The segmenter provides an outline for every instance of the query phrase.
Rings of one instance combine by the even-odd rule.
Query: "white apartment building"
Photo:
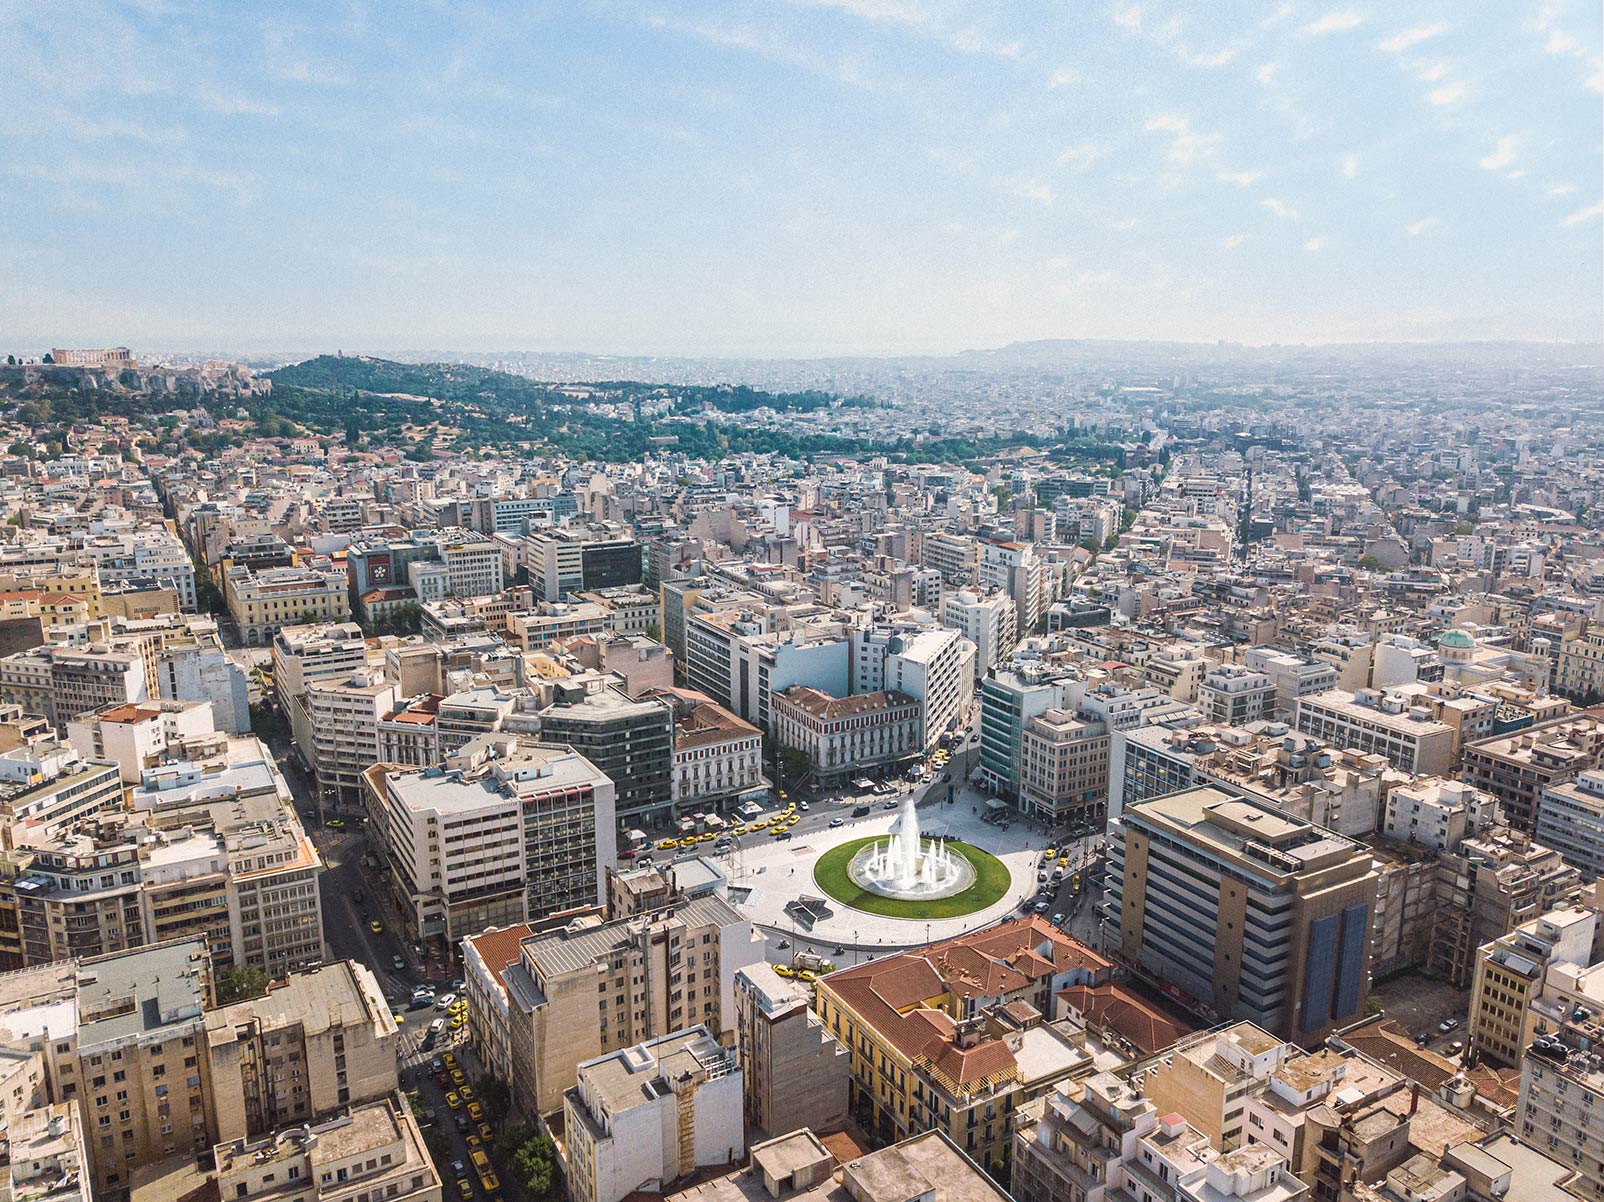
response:
[[[1015,542],[986,541],[981,543],[977,575],[978,586],[984,592],[1002,591],[1012,598],[1016,607],[1017,626],[1021,636],[1034,632],[1049,603],[1045,565],[1031,545]]]
[[[1559,852],[1564,859],[1578,869],[1584,879],[1596,880],[1604,876],[1604,771],[1590,770],[1581,773],[1573,782],[1552,784],[1543,789],[1539,798],[1536,837],[1538,842]]]
[[[971,590],[960,590],[945,597],[941,606],[941,623],[956,630],[975,645],[974,678],[978,681],[990,669],[1007,660],[1018,644],[1018,614],[1011,598],[1001,591],[983,596]]]
[[[362,629],[356,622],[346,622],[288,626],[276,632],[272,644],[272,666],[275,697],[281,710],[288,714],[290,699],[304,695],[307,685],[314,680],[348,676],[367,665],[368,649]]]
[[[1446,776],[1451,772],[1455,758],[1456,734],[1453,727],[1432,717],[1430,709],[1413,703],[1407,695],[1366,688],[1354,693],[1339,689],[1299,698],[1295,728],[1339,748],[1380,755],[1400,770],[1416,774]]]
[[[193,612],[197,604],[196,582],[193,562],[178,536],[163,526],[95,533],[91,536],[84,541],[83,554],[94,562],[102,586],[154,580],[160,586],[173,589],[183,610]]]
[[[744,1155],[744,1080],[734,1049],[722,1047],[705,1026],[696,1026],[580,1063],[576,1083],[563,1097],[564,1122],[561,1148],[571,1197],[577,1202],[617,1202],[638,1191],[654,1192],[700,1168],[736,1164]]]
[[[1496,823],[1500,817],[1497,799],[1463,782],[1430,777],[1393,787],[1388,794],[1381,830],[1388,837],[1441,851],[1453,851],[1467,838]]]
[[[365,668],[344,679],[321,679],[309,683],[305,697],[306,726],[312,742],[299,741],[300,750],[316,777],[318,786],[324,796],[352,806],[361,802],[362,774],[380,759],[379,726],[398,701],[398,686],[376,671]]]
[[[975,645],[956,630],[945,628],[924,628],[896,625],[879,625],[852,631],[853,659],[852,694],[891,691],[903,693],[921,703],[924,719],[921,747],[931,747],[941,735],[956,725],[973,701]]]
[[[1174,643],[1151,655],[1144,666],[1146,680],[1149,685],[1165,692],[1176,700],[1193,703],[1198,700],[1200,687],[1206,673],[1216,667],[1215,661],[1206,656],[1199,645],[1191,643]]]
[[[924,750],[922,706],[915,699],[895,692],[876,692],[837,699],[814,689],[796,685],[773,698],[774,737],[781,746],[799,749],[808,755],[821,780],[834,782],[860,771],[903,763]]]
[[[605,869],[616,861],[615,786],[589,760],[568,748],[542,744],[514,735],[489,734],[469,741],[440,766],[402,771],[377,765],[366,773],[371,829],[388,862],[395,892],[413,938],[442,938],[451,943],[492,926],[506,926],[605,899]]]
[[[1197,705],[1205,720],[1226,725],[1241,726],[1274,716],[1276,701],[1276,686],[1267,674],[1238,665],[1220,665],[1209,670],[1198,684]]]
[[[1272,647],[1261,646],[1246,649],[1243,656],[1243,666],[1252,671],[1262,672],[1269,677],[1275,688],[1275,714],[1288,720],[1294,716],[1298,699],[1311,694],[1324,692],[1337,688],[1338,668],[1326,661],[1307,661]]]

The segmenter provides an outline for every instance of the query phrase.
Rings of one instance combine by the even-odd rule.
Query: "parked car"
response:
[[[1441,1021],[1438,1026],[1438,1030],[1442,1033],[1446,1034],[1456,1029],[1460,1024],[1458,1018],[1448,1018]]]
[[[455,993],[447,993],[438,997],[435,1004],[437,1009],[444,1010],[448,1010],[457,1002],[457,997]]]
[[[398,971],[406,969],[406,962],[402,956],[396,954],[391,957],[392,967]]]

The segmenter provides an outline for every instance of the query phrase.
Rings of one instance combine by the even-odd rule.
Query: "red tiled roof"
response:
[[[1114,1031],[1145,1055],[1152,1055],[1172,1045],[1189,1032],[1188,1028],[1150,1005],[1134,993],[1110,981],[1094,986],[1073,986],[1059,991],[1057,997],[1083,1016],[1087,1024]]]

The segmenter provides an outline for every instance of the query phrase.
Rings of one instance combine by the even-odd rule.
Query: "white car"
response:
[[[456,1003],[457,997],[454,993],[447,993],[437,998],[435,1004],[437,1009],[442,1010],[447,1010]]]

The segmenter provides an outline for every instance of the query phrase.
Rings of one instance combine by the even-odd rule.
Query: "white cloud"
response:
[[[948,43],[955,49],[963,53],[989,55],[1009,59],[1018,59],[1023,52],[1023,43],[1018,41],[999,42],[973,30],[963,30],[955,33],[948,38]]]
[[[1128,216],[1123,218],[1118,219],[1108,222],[1109,227],[1115,230],[1122,231],[1129,231],[1138,228],[1141,224],[1141,220],[1133,216]]]
[[[1577,225],[1590,220],[1604,216],[1604,201],[1587,208],[1576,211],[1568,215],[1563,219],[1561,224],[1568,227]]]
[[[1604,70],[1593,74],[1585,81],[1585,85],[1588,89],[1598,93],[1604,94]]]
[[[1022,199],[1047,207],[1051,207],[1054,200],[1054,195],[1050,186],[1039,181],[1029,181],[1015,185],[1013,189],[1014,195]]]
[[[283,111],[279,105],[245,96],[225,93],[204,87],[195,96],[203,106],[214,112],[229,115],[244,115],[277,116]]]
[[[1237,249],[1246,241],[1247,237],[1245,234],[1236,234],[1227,237],[1221,240],[1221,245],[1223,249],[1229,251]]]
[[[1298,211],[1276,197],[1268,197],[1259,201],[1259,206],[1265,209],[1280,220],[1295,221],[1299,219]]]
[[[1310,239],[1304,243],[1303,248],[1306,252],[1317,253],[1324,250],[1328,244],[1327,238],[1323,236],[1317,236]]]
[[[1552,185],[1546,188],[1546,194],[1552,197],[1560,197],[1574,193],[1576,189],[1574,185],[1570,184],[1560,184],[1556,185]]]
[[[1216,177],[1221,181],[1235,184],[1242,187],[1249,187],[1256,183],[1263,178],[1264,172],[1259,170],[1235,172],[1219,172]]]
[[[1175,114],[1159,114],[1149,119],[1145,127],[1147,131],[1170,134],[1171,140],[1167,154],[1171,161],[1182,164],[1189,164],[1211,156],[1223,139],[1219,133],[1205,133],[1194,130],[1188,117]]]
[[[1517,140],[1513,135],[1506,135],[1499,138],[1494,151],[1478,160],[1479,164],[1484,170],[1499,171],[1509,168],[1515,161]]]
[[[1354,153],[1349,153],[1342,156],[1341,167],[1341,172],[1344,178],[1353,179],[1358,175],[1360,168],[1360,160],[1358,155]]]
[[[1550,34],[1544,46],[1546,52],[1553,55],[1565,55],[1577,52],[1581,49],[1581,43],[1574,37],[1566,31],[1555,29]]]
[[[1413,60],[1411,67],[1422,82],[1433,83],[1442,79],[1447,74],[1447,68],[1445,64],[1439,61],[1423,60]]]
[[[1106,147],[1094,142],[1086,141],[1067,148],[1058,155],[1058,161],[1063,164],[1080,168],[1087,168],[1106,153]]]
[[[1209,54],[1187,54],[1183,51],[1183,57],[1191,65],[1202,68],[1216,68],[1226,65],[1234,59],[1238,52],[1237,47],[1228,47]]]
[[[1406,228],[1407,233],[1412,239],[1434,228],[1438,223],[1438,218],[1434,216],[1428,216],[1410,224]]]
[[[1053,73],[1048,82],[1048,88],[1055,89],[1070,86],[1079,82],[1081,78],[1079,72],[1069,68],[1063,68]]]
[[[1270,84],[1280,64],[1273,62],[1262,64],[1256,71],[1255,78],[1261,84],[1266,85]]]
[[[1133,32],[1140,32],[1142,28],[1142,12],[1139,6],[1132,4],[1116,6],[1111,14],[1111,18],[1117,26]]]
[[[1399,54],[1422,42],[1435,38],[1449,31],[1449,26],[1442,23],[1410,27],[1380,42],[1378,47],[1381,51],[1392,54]]]
[[[1303,27],[1303,33],[1314,35],[1351,31],[1363,23],[1365,17],[1357,9],[1347,8],[1329,12]]]
[[[1441,107],[1452,105],[1463,99],[1469,89],[1463,81],[1456,81],[1438,88],[1428,93],[1426,98],[1431,105]]]

